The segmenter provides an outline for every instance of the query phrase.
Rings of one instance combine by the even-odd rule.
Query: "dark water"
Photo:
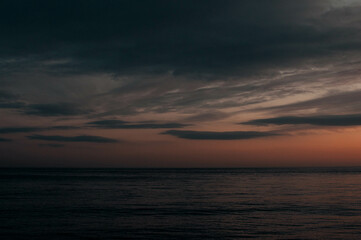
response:
[[[0,169],[0,239],[241,239],[361,239],[361,169],[285,169],[153,169],[149,170],[131,169],[126,170],[102,169]]]

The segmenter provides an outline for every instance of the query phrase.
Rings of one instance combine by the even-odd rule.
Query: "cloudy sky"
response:
[[[242,1],[212,0],[144,0],[117,1],[113,0],[41,1],[9,0],[0,3],[0,166],[33,167],[218,167],[338,165],[361,165],[361,2],[354,0],[246,0]]]

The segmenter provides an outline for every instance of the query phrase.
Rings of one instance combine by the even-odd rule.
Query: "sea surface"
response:
[[[15,239],[201,239],[361,239],[361,168],[257,168],[253,169],[0,169],[0,239],[8,240]]]

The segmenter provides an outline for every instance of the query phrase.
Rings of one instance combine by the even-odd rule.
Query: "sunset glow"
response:
[[[95,1],[62,2],[54,5],[52,1],[31,5],[18,5],[10,0],[0,3],[2,37],[0,51],[0,167],[260,167],[305,166],[361,166],[361,120],[360,5],[359,1],[272,1],[171,1],[111,1],[101,4]]]

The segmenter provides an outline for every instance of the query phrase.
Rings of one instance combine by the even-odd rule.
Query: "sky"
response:
[[[361,156],[361,2],[354,0],[304,0],[300,1],[278,0],[119,0],[97,0],[47,1],[3,0],[0,6],[0,167],[277,167],[300,166],[361,166]]]

